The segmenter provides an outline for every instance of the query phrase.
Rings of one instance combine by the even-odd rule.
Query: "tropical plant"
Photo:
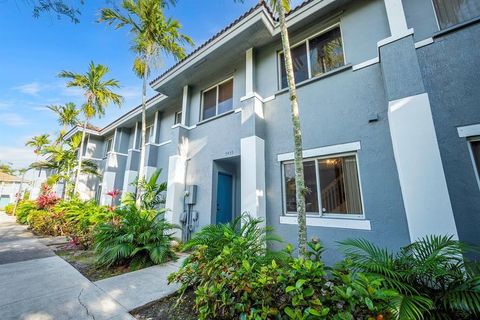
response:
[[[378,275],[384,278],[387,285],[401,293],[397,300],[397,306],[395,315],[396,319],[471,319],[480,317],[480,276],[474,270],[478,270],[478,264],[466,264],[464,255],[468,249],[465,245],[449,236],[439,236],[433,235],[422,238],[403,248],[397,253],[392,253],[365,240],[360,239],[343,241],[341,245],[348,259],[356,270]]]
[[[40,194],[36,200],[37,208],[42,210],[45,209],[49,209],[55,205],[60,199],[52,190],[51,186],[48,185],[48,184],[44,184],[41,186],[41,190]]]
[[[78,151],[81,144],[82,134],[76,134],[67,141],[62,141],[61,143],[45,147],[42,152],[46,159],[47,160],[38,161],[31,164],[30,168],[51,170],[56,173],[49,176],[48,183],[55,184],[60,181],[64,181],[65,185],[62,198],[73,193],[72,187],[72,174],[79,165]],[[82,162],[81,172],[87,174],[94,175],[98,175],[98,165],[93,161],[85,158]]]
[[[70,126],[74,126],[78,124],[78,116],[81,111],[77,109],[75,103],[70,102],[63,105],[55,105],[47,106],[47,108],[54,112],[58,117],[58,121],[62,128],[56,142],[59,143],[62,141],[66,133],[67,128]]]
[[[96,229],[94,237],[95,246],[95,250],[98,255],[98,264],[108,266],[128,264],[133,269],[162,263],[177,258],[171,247],[171,242],[173,239],[173,233],[171,230],[176,227],[163,219],[164,209],[157,211],[140,210],[133,206],[125,206],[116,209],[114,213],[118,216],[117,220],[99,225]]]
[[[127,26],[130,32],[133,36],[133,42],[132,49],[136,55],[133,65],[133,69],[135,74],[142,79],[143,83],[142,92],[142,120],[141,143],[141,150],[138,182],[140,183],[145,175],[144,171],[146,142],[146,97],[147,79],[150,73],[150,69],[159,62],[161,53],[171,55],[174,59],[178,60],[182,59],[186,56],[184,47],[185,43],[193,45],[192,39],[180,32],[181,26],[178,21],[164,16],[164,9],[167,4],[175,4],[176,0],[164,1],[166,0],[123,0],[121,5],[123,11],[117,8],[105,8],[101,10],[100,22],[105,22],[113,26],[117,29]],[[137,206],[140,207],[140,196],[141,192],[137,192]]]
[[[38,155],[41,153],[45,146],[49,145],[50,144],[49,135],[47,134],[41,134],[43,135],[34,136],[32,139],[28,140],[25,144],[26,146],[34,148],[34,153]]]
[[[348,320],[359,319],[389,319],[393,312],[394,300],[398,295],[397,291],[386,289],[382,277],[349,272],[343,269],[335,269],[330,278],[321,259],[322,246],[317,242],[309,242],[307,254],[309,258],[296,258],[292,257],[293,247],[287,246],[287,255],[281,263],[274,259],[267,259],[245,249],[245,242],[240,239],[225,245],[219,254],[211,259],[207,254],[208,246],[198,245],[190,261],[177,272],[169,276],[169,281],[180,282],[183,290],[191,286],[195,291],[195,306],[199,319],[293,319],[297,320],[314,319]]]
[[[27,224],[28,221],[27,221],[29,213],[33,210],[36,210],[36,203],[33,201],[26,200],[24,201],[20,201],[18,204],[16,212],[16,218],[19,223],[23,224]]]
[[[82,135],[80,146],[80,154],[78,163],[74,189],[75,194],[78,190],[79,181],[83,162],[82,155],[88,122],[92,118],[96,116],[101,116],[105,114],[105,107],[110,103],[120,106],[122,101],[122,97],[111,90],[115,88],[119,88],[119,82],[114,79],[105,80],[104,78],[109,71],[109,68],[100,64],[96,65],[92,60],[89,65],[88,71],[84,74],[80,74],[67,71],[63,71],[59,73],[58,77],[69,79],[67,83],[67,87],[72,87],[82,89],[87,101],[81,106],[81,110],[84,117]]]
[[[273,242],[282,242],[281,238],[273,233],[272,227],[263,227],[261,219],[254,218],[247,214],[244,214],[235,218],[231,223],[211,225],[206,226],[196,233],[193,236],[183,247],[184,252],[197,246],[204,245],[206,248],[204,253],[207,259],[212,259],[220,254],[225,247],[233,243],[241,242],[243,252],[250,255],[259,257],[264,256],[268,259],[275,257],[281,259],[278,255],[282,253],[269,250],[265,244]]]
[[[13,175],[15,174],[15,170],[12,166],[12,163],[1,163],[0,161],[0,172],[1,172]]]
[[[3,209],[4,210],[6,214],[11,215],[13,214],[14,206],[14,205],[12,202],[11,204],[7,204]]]
[[[306,213],[305,194],[309,191],[306,187],[304,178],[302,137],[299,114],[298,99],[296,89],[289,34],[286,22],[286,15],[291,9],[291,0],[269,0],[270,7],[274,13],[278,16],[282,42],[287,80],[289,91],[291,110],[291,116],[293,127],[294,155],[295,182],[296,192],[296,200],[298,227],[298,240],[299,256],[302,257],[307,253],[307,236]],[[244,2],[244,0],[233,0],[237,2]]]
[[[155,209],[161,204],[165,203],[165,193],[167,189],[167,182],[157,183],[158,180],[162,171],[161,169],[157,169],[148,180],[143,179],[138,183],[139,189],[141,192],[140,198],[141,202],[141,208],[148,210]]]

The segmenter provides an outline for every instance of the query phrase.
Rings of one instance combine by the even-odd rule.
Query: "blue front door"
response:
[[[233,176],[223,173],[218,173],[217,190],[216,224],[231,222],[233,214],[232,210],[233,206]]]

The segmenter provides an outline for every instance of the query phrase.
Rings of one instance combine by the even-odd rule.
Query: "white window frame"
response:
[[[472,142],[480,142],[480,136],[475,136],[467,139],[469,152],[475,175],[479,189],[480,189],[480,173],[477,167],[474,155],[472,146]]]
[[[304,158],[302,162],[315,161],[317,192],[317,199],[319,208],[319,212],[305,212],[308,217],[338,218],[361,219],[365,219],[365,211],[361,177],[358,156],[357,152],[353,151],[352,152],[348,152]],[[343,157],[347,157],[350,156],[354,156],[356,161],[358,181],[359,185],[360,199],[362,207],[362,214],[346,213],[339,213],[323,212],[322,208],[321,187],[319,173],[319,160]],[[283,216],[297,216],[296,212],[287,211],[286,198],[285,168],[285,165],[294,163],[293,159],[281,162],[282,188],[282,198]]]
[[[146,126],[146,140],[145,144],[150,144],[152,143],[151,139],[153,136],[153,124]]]
[[[113,140],[114,136],[113,135],[105,139],[105,149],[104,156],[105,158],[108,154],[109,153],[113,151],[113,146],[114,148],[113,144],[114,142]],[[111,146],[109,151],[108,145],[108,142],[111,141]]]
[[[312,77],[310,53],[310,40],[328,32],[338,27],[340,31],[342,45],[343,57],[343,66],[345,66],[347,61],[346,57],[344,41],[342,26],[341,21],[339,21],[332,24],[327,27],[323,28],[318,32],[302,40],[297,42],[290,46],[291,49],[293,49],[305,43],[306,43],[306,49],[308,74],[308,78],[303,81],[307,81],[313,78],[317,78],[323,76],[321,75],[315,77]],[[277,80],[278,89],[282,90],[288,87],[282,88],[281,56],[284,50],[279,50],[277,53],[277,64],[278,82]],[[303,82],[297,82],[297,85]]]
[[[232,80],[232,101],[233,99],[233,93],[234,78],[235,77],[231,76],[220,82],[201,91],[201,102],[200,117],[200,121],[208,120],[217,116],[219,116],[218,112],[219,98],[219,86],[231,80]],[[205,120],[203,116],[204,106],[204,93],[213,89],[216,88],[216,98],[215,113],[216,114],[211,117],[206,119]],[[234,109],[233,104],[233,100],[232,103],[232,112]],[[224,112],[225,113],[229,111]]]
[[[174,125],[181,124],[182,122],[181,115],[182,117],[182,110],[178,110],[180,111],[176,111],[174,114]],[[180,115],[180,120],[181,121],[177,122],[177,116]],[[203,92],[202,95],[203,97]]]

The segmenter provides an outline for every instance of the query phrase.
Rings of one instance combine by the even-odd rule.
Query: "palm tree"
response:
[[[307,237],[305,197],[307,190],[305,186],[302,149],[302,137],[300,123],[298,103],[293,67],[289,37],[286,21],[286,15],[290,10],[290,0],[269,0],[270,7],[278,16],[285,62],[285,66],[290,98],[291,110],[291,117],[293,126],[294,148],[294,161],[295,175],[296,199],[298,218],[298,235],[299,257],[305,257],[307,249]],[[238,2],[242,2],[245,0],[233,0]],[[265,0],[259,0],[260,4]]]
[[[82,171],[82,152],[83,152],[87,126],[89,120],[96,116],[100,117],[105,114],[105,107],[110,103],[120,106],[122,102],[122,97],[111,90],[113,88],[119,88],[120,86],[118,80],[112,79],[104,80],[104,76],[109,72],[109,68],[101,64],[96,65],[92,60],[89,65],[89,70],[84,74],[80,74],[67,71],[60,72],[58,77],[70,79],[67,83],[67,87],[74,87],[82,89],[86,98],[86,102],[82,105],[81,110],[84,117],[82,136],[79,152],[79,161],[78,163],[74,189],[75,194],[78,190],[79,178]]]
[[[26,146],[34,148],[34,153],[38,156],[46,145],[50,144],[49,135],[47,134],[43,134],[41,135],[35,136],[31,139],[25,143]]]
[[[117,8],[113,9],[105,8],[101,10],[100,22],[105,22],[113,26],[117,29],[127,26],[130,32],[133,36],[133,44],[132,49],[136,55],[133,65],[133,69],[136,75],[143,80],[142,97],[142,124],[141,145],[140,164],[137,188],[137,206],[140,206],[140,198],[141,182],[144,178],[145,149],[146,139],[146,93],[147,79],[150,73],[150,69],[160,58],[160,53],[170,54],[177,60],[183,59],[186,55],[184,47],[185,44],[193,45],[192,39],[180,32],[181,24],[176,20],[165,18],[163,10],[168,3],[175,4],[176,0],[164,1],[166,0],[123,0],[122,5],[124,13]]]
[[[54,184],[62,180],[65,182],[63,197],[71,194],[71,174],[79,164],[80,160],[77,155],[79,148],[82,143],[82,134],[75,134],[72,138],[65,142],[45,147],[42,152],[46,157],[46,160],[39,161],[35,162],[30,165],[30,168],[51,170],[55,171],[55,174],[51,175],[48,182]],[[84,159],[82,162],[81,173],[98,175],[96,163],[90,160]]]
[[[80,110],[76,108],[76,104],[70,102],[63,105],[53,105],[46,107],[58,115],[58,121],[61,126],[63,126],[61,130],[58,138],[57,143],[62,140],[65,134],[68,127],[73,126],[78,124],[78,115],[80,114]]]

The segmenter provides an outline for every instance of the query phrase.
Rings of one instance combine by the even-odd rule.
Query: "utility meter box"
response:
[[[190,205],[194,205],[196,203],[197,191],[197,185],[189,185],[188,187],[187,185],[186,196],[186,204]]]

